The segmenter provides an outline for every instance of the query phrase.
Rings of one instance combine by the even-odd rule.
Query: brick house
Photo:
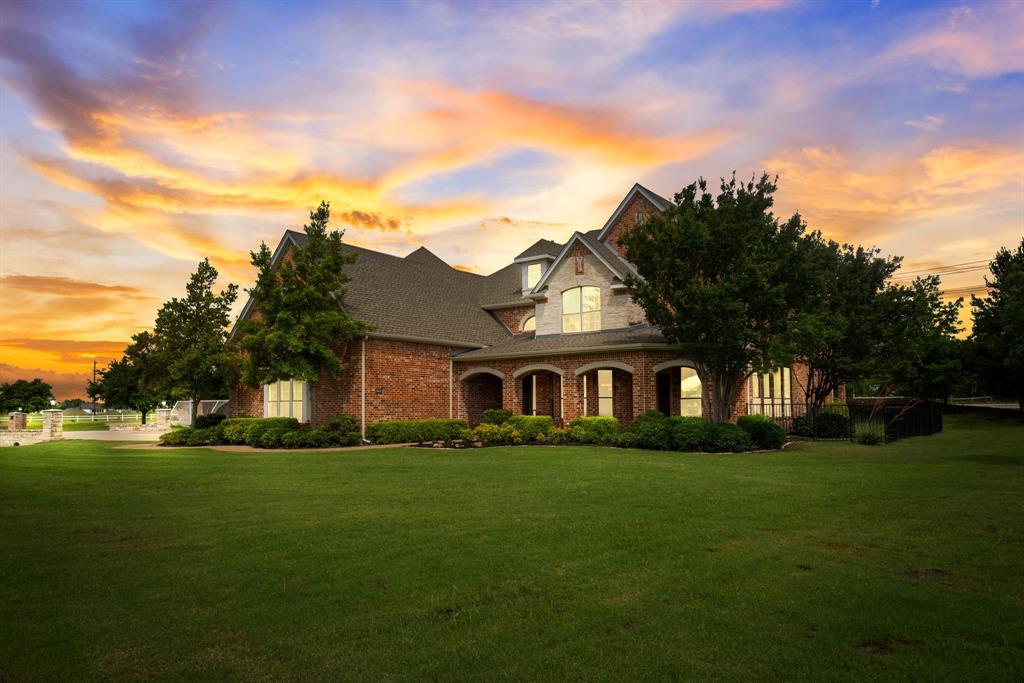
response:
[[[458,417],[478,424],[485,409],[503,407],[520,414],[552,415],[559,425],[583,415],[614,415],[623,425],[652,408],[671,415],[706,415],[705,394],[690,361],[673,350],[631,297],[623,279],[634,271],[617,244],[618,237],[651,213],[666,209],[670,202],[638,184],[631,189],[601,229],[575,233],[563,244],[541,239],[516,257],[510,264],[487,277],[454,269],[422,246],[403,258],[348,245],[358,259],[345,269],[351,279],[342,304],[352,316],[375,326],[372,332],[342,349],[342,372],[313,383],[286,380],[259,388],[238,386],[230,394],[230,413],[235,416],[293,416],[320,425],[339,413],[355,416],[363,425],[380,420]],[[734,405],[734,413],[788,410],[803,373],[786,368],[765,376],[753,375]],[[289,249],[306,239],[303,233],[287,231],[275,251],[274,259],[285,258]],[[239,318],[249,316],[253,304],[249,300]]]

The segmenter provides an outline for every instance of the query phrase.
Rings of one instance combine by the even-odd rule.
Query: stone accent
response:
[[[162,434],[171,430],[171,420],[172,408],[159,408],[154,411],[155,414],[153,418],[145,424],[137,423],[111,423],[109,426],[109,431],[124,432],[141,432]]]
[[[48,440],[43,438],[43,433],[39,430],[9,430],[5,431],[0,431],[0,447],[19,446],[29,445],[44,442]]]
[[[62,439],[63,410],[50,409],[42,411],[43,421],[41,430],[26,430],[27,416],[22,412],[9,413],[8,430],[0,432],[0,446],[5,446],[27,445]]]
[[[7,429],[10,431],[17,430],[27,430],[27,413],[15,411],[10,413],[9,412]]]
[[[44,440],[54,440],[63,438],[63,411],[59,409],[42,410],[42,432],[44,436]]]

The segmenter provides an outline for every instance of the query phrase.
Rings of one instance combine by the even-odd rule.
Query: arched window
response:
[[[584,286],[567,290],[562,293],[562,303],[563,333],[569,333],[595,331],[601,330],[600,309],[600,287]]]
[[[702,384],[695,370],[687,367],[681,367],[681,372],[680,395],[680,415],[687,416],[702,417]]]
[[[522,326],[522,332],[536,331],[536,325],[535,316],[531,316],[523,321]]]

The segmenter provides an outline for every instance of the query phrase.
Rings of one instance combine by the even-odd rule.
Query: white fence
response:
[[[141,422],[141,413],[133,412],[109,412],[93,414],[87,413],[70,413],[65,412],[63,416],[63,423],[90,423],[101,424]],[[27,415],[27,425],[31,428],[42,426],[42,413],[32,413]]]

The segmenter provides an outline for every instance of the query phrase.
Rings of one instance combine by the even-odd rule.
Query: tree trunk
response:
[[[197,397],[192,397],[190,400],[190,426],[194,427],[198,416],[198,412],[200,399]]]
[[[144,425],[146,424],[146,420],[148,411],[144,409],[140,411],[141,413],[141,424]]]
[[[702,383],[706,381],[704,377],[709,378],[711,386],[709,394],[709,416],[711,422],[720,423],[729,422],[732,407],[741,386],[742,378],[735,374],[706,371],[702,375]]]

